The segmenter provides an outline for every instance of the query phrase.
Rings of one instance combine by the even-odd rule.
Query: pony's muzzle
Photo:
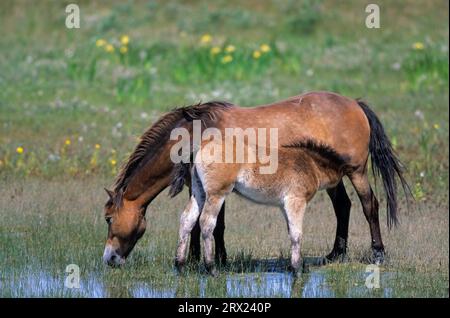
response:
[[[108,244],[105,248],[103,256],[103,262],[108,265],[114,267],[122,265],[125,263],[125,259],[119,255],[116,251],[112,246]]]

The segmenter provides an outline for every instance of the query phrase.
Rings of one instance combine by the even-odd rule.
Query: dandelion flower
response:
[[[206,44],[211,42],[212,40],[212,39],[211,35],[207,34],[205,34],[201,36],[200,41],[201,44]]]
[[[225,48],[225,52],[230,53],[234,52],[236,48],[235,47],[234,45],[229,45]]]
[[[115,166],[117,162],[116,161],[115,159],[111,159],[110,162],[112,166]]]
[[[124,46],[121,46],[120,49],[120,53],[122,54],[126,54],[128,51],[128,47]]]
[[[110,44],[107,44],[105,47],[105,51],[109,53],[115,52],[114,51],[114,46]]]
[[[261,52],[259,50],[255,50],[253,53],[253,55],[252,55],[254,59],[259,59],[261,56]]]
[[[211,48],[210,52],[212,55],[216,55],[216,54],[220,53],[221,49],[220,47],[215,46]]]
[[[71,140],[70,139],[66,139],[65,141],[65,145],[69,146],[71,144]]]
[[[270,46],[266,44],[262,44],[260,47],[261,52],[266,53],[270,51],[271,50]]]
[[[24,152],[24,148],[20,146],[16,148],[16,152],[19,154],[22,154]]]
[[[440,128],[440,125],[436,123],[432,126],[437,130]]]
[[[123,35],[122,37],[121,35],[120,41],[122,45],[128,45],[129,41],[130,40],[128,35]]]
[[[98,39],[96,42],[96,46],[99,47],[103,47],[106,43],[107,42],[103,39]]]
[[[101,148],[100,144],[95,144],[95,149],[100,149]]]
[[[415,42],[413,45],[413,49],[418,50],[423,50],[425,47],[423,43],[421,42]]]
[[[224,64],[230,63],[233,59],[234,58],[230,55],[226,55],[223,57],[221,62]]]

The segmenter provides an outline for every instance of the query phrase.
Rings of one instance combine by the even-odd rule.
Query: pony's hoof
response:
[[[342,262],[347,262],[348,260],[347,253],[344,251],[334,251],[333,249],[333,251],[324,257],[325,264],[326,263]]]
[[[372,264],[379,266],[383,264],[385,260],[385,254],[384,250],[375,250],[373,251],[372,260]]]

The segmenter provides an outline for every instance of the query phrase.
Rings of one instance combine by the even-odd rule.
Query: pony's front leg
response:
[[[214,238],[213,234],[216,224],[219,213],[225,198],[224,196],[213,195],[206,198],[200,218],[200,224],[202,237],[204,245],[204,258],[206,270],[213,276],[217,276],[218,274],[215,268],[215,261],[213,248]]]
[[[185,209],[182,213],[180,219],[179,239],[175,261],[175,265],[178,271],[181,272],[186,261],[186,255],[187,243],[188,237],[198,219],[199,215],[199,209],[198,204],[195,197],[192,195],[190,200]]]
[[[301,197],[285,197],[284,207],[283,207],[288,227],[289,235],[291,242],[291,269],[296,276],[301,266],[301,257],[300,252],[301,246],[302,234],[303,220],[306,207],[306,200]]]

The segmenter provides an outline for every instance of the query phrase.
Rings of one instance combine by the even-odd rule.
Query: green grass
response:
[[[309,277],[321,272],[333,296],[404,297],[448,297],[448,101],[448,3],[441,1],[379,1],[381,12],[381,29],[366,29],[364,6],[360,1],[222,1],[113,1],[109,2],[77,1],[81,9],[81,30],[65,29],[65,3],[58,1],[40,1],[31,5],[26,1],[2,1],[0,5],[0,125],[0,296],[87,296],[63,288],[65,266],[73,262],[80,266],[85,290],[103,290],[98,296],[223,296],[228,293],[226,287],[242,271],[259,281],[258,290],[271,296],[303,296]],[[228,206],[226,242],[235,265],[225,270],[218,280],[205,278],[196,267],[184,278],[177,278],[172,269],[179,215],[187,195],[171,202],[164,194],[149,208],[150,228],[125,268],[118,270],[104,269],[101,258],[106,232],[101,210],[105,199],[102,187],[110,185],[119,165],[136,144],[136,139],[163,112],[175,107],[215,99],[223,99],[246,107],[271,102],[312,90],[330,90],[352,97],[364,97],[379,115],[400,157],[408,169],[407,176],[417,201],[409,212],[402,202],[402,227],[390,232],[382,228],[390,258],[385,267],[387,290],[368,294],[357,287],[363,284],[364,267],[360,261],[369,251],[369,230],[354,196],[350,235],[351,263],[312,268],[290,292],[266,291],[263,270],[250,266],[255,259],[277,259],[288,255],[286,230],[278,211],[257,207],[234,198]],[[306,256],[323,256],[331,248],[335,226],[334,216],[327,198],[320,194],[309,209],[304,250]],[[109,53],[97,45],[100,38],[113,45],[114,52]],[[129,35],[126,53],[120,53],[122,35]],[[243,223],[238,211],[252,215]],[[211,42],[200,43],[204,34],[211,35]],[[271,47],[267,53],[260,50],[263,43]],[[287,277],[281,276],[283,286],[291,284]],[[234,45],[235,51],[225,52],[228,45]],[[220,53],[211,54],[214,47],[220,48]],[[224,57],[230,55],[232,60],[224,64]],[[253,56],[256,50],[262,54],[258,59]]]
[[[365,286],[367,264],[364,260],[370,253],[370,238],[368,228],[359,204],[354,204],[350,226],[349,262],[316,267],[311,260],[322,256],[331,250],[334,238],[335,222],[330,202],[322,192],[309,205],[305,219],[303,253],[308,264],[308,272],[302,274],[300,280],[294,282],[287,272],[289,241],[284,220],[280,212],[274,208],[262,208],[233,195],[227,202],[226,229],[225,238],[230,259],[227,267],[220,270],[220,277],[216,280],[205,275],[202,265],[191,264],[185,277],[180,277],[174,272],[173,263],[177,240],[178,214],[184,207],[187,192],[169,201],[166,191],[149,207],[147,233],[138,244],[123,268],[113,270],[102,264],[102,254],[107,230],[102,211],[104,200],[102,186],[108,181],[103,179],[59,180],[45,181],[34,179],[18,181],[8,178],[9,187],[0,189],[0,239],[3,247],[0,254],[1,278],[1,296],[6,297],[44,296],[101,297],[149,297],[196,297],[200,296],[219,297],[233,296],[318,297],[448,297],[448,205],[442,197],[436,197],[437,203],[419,203],[409,212],[401,208],[401,226],[389,233],[383,221],[382,230],[388,254],[387,262],[382,268],[380,289],[368,290]],[[77,264],[80,268],[81,290],[64,288],[65,268],[70,264]],[[357,196],[350,190],[352,202],[357,203]]]

